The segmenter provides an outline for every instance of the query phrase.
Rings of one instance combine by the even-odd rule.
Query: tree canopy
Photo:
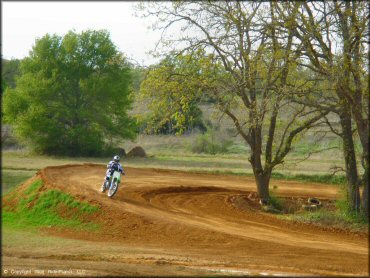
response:
[[[186,52],[193,53],[202,49],[212,54],[230,76],[211,92],[221,111],[232,119],[238,132],[250,147],[250,160],[256,180],[258,193],[261,199],[269,201],[269,180],[274,167],[283,163],[285,158],[304,132],[313,127],[324,125],[342,138],[348,184],[348,198],[352,210],[359,210],[359,195],[358,184],[363,183],[362,206],[364,212],[368,212],[369,149],[368,94],[368,40],[369,4],[361,1],[307,2],[228,2],[181,1],[173,3],[151,3],[137,6],[144,11],[144,16],[154,16],[157,20],[153,27],[162,30],[158,51],[180,53]],[[361,163],[364,169],[364,176],[359,180],[357,169],[353,138],[354,134],[358,135],[362,148]],[[335,130],[328,119],[330,115],[339,118],[341,131]],[[182,29],[176,34],[170,31],[175,26]],[[285,117],[283,112],[289,113],[290,117]],[[354,122],[357,130],[352,127]]]
[[[196,53],[173,55],[169,55],[158,64],[149,69],[146,76],[141,85],[140,90],[140,99],[149,102],[147,104],[149,112],[145,121],[147,132],[158,132],[182,134],[185,131],[197,127],[204,129],[204,125],[201,118],[202,114],[199,105],[202,100],[208,91],[219,81],[220,73],[215,70],[215,66],[211,67],[210,57],[206,56],[203,50]]]
[[[107,141],[111,142],[115,138],[135,138],[135,122],[126,114],[131,106],[130,86],[131,78],[130,70],[123,56],[112,42],[107,31],[100,31],[88,30],[79,34],[73,31],[68,32],[64,37],[48,34],[36,41],[29,56],[20,62],[21,74],[16,81],[16,88],[7,88],[4,94],[4,120],[12,125],[18,138],[32,146],[36,151],[47,154],[80,155],[96,155],[102,152],[107,145]]]
[[[168,47],[175,53],[182,53],[186,51],[196,53],[203,50],[211,55],[211,68],[220,65],[227,78],[223,78],[209,92],[220,110],[232,120],[237,131],[249,146],[251,151],[249,159],[256,179],[258,195],[265,202],[269,201],[269,183],[272,170],[278,165],[283,163],[285,158],[302,133],[316,124],[327,112],[314,109],[306,105],[293,104],[286,94],[288,90],[293,90],[300,85],[296,77],[297,61],[300,55],[299,46],[294,43],[292,30],[287,26],[276,29],[278,19],[276,9],[276,3],[248,2],[209,2],[189,1],[172,3],[153,3],[146,5],[145,11],[150,15],[157,17],[157,28],[164,30],[161,42],[164,47]],[[182,32],[177,36],[165,36],[173,25],[180,25]],[[284,118],[282,110],[291,112],[292,117]],[[295,16],[296,12],[290,14],[290,19]]]

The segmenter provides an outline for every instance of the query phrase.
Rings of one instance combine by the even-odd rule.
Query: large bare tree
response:
[[[368,63],[369,21],[369,4],[364,1],[333,1],[323,2],[310,2],[282,3],[277,6],[279,15],[285,20],[290,20],[292,11],[297,15],[291,22],[292,29],[294,36],[302,45],[302,60],[301,64],[314,72],[316,76],[323,78],[330,83],[330,88],[320,93],[318,98],[311,94],[303,94],[299,99],[300,103],[304,103],[322,110],[336,113],[339,117],[342,131],[336,131],[331,127],[333,131],[342,138],[348,186],[348,198],[352,209],[357,211],[359,207],[359,192],[358,185],[363,183],[362,206],[364,212],[368,212],[369,149],[368,144],[369,133],[368,110],[369,89],[367,83],[370,72],[365,68]],[[361,161],[364,169],[364,175],[360,178],[358,174],[352,127],[353,122],[355,123],[362,147]]]
[[[258,193],[263,203],[269,203],[269,184],[272,171],[276,166],[283,163],[286,156],[292,148],[294,142],[298,140],[301,134],[318,123],[328,112],[301,104],[293,104],[287,94],[287,84],[289,80],[296,79],[297,60],[300,54],[300,45],[293,42],[294,34],[290,28],[277,28],[276,6],[274,2],[269,3],[253,2],[182,1],[170,3],[144,3],[145,16],[154,16],[158,19],[156,27],[163,30],[161,45],[180,51],[194,51],[200,48],[206,50],[213,58],[215,63],[221,63],[229,78],[213,90],[213,96],[216,100],[220,110],[230,117],[234,123],[236,129],[250,148],[250,161],[256,181]],[[297,11],[290,14],[292,21]],[[175,36],[172,31],[180,30]],[[170,29],[177,25],[178,29]]]

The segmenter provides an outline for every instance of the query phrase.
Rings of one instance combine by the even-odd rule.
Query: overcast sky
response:
[[[143,65],[147,65],[157,62],[147,52],[154,49],[156,43],[160,36],[160,31],[153,31],[149,28],[152,22],[147,19],[143,19],[135,16],[133,6],[139,2],[22,2],[2,2],[2,57],[6,59],[19,58],[23,58],[28,55],[36,39],[41,37],[48,33],[55,33],[59,35],[65,35],[68,31],[73,29],[78,32],[89,29],[105,29],[110,32],[112,40],[116,45],[127,57],[132,58]]]

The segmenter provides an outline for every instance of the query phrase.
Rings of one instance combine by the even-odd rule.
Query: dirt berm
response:
[[[163,251],[162,264],[218,271],[222,274],[246,274],[250,273],[292,275],[359,275],[366,276],[368,272],[368,245],[367,234],[357,234],[280,220],[276,216],[261,212],[258,208],[258,203],[245,201],[242,206],[239,201],[255,190],[254,178],[225,175],[199,174],[168,170],[125,168],[126,174],[116,195],[111,199],[99,191],[105,172],[105,167],[101,165],[85,164],[83,165],[68,165],[45,168],[37,174],[45,183],[44,189],[57,188],[69,193],[79,199],[100,206],[102,210],[91,220],[101,225],[102,229],[98,232],[76,231],[65,229],[43,229],[49,234],[68,238],[81,239],[94,242],[103,242],[136,248],[144,248]],[[314,196],[324,200],[335,200],[338,196],[338,187],[329,185],[317,184],[305,184],[288,181],[274,181],[278,187],[277,194],[281,196],[306,198]],[[147,264],[148,260],[134,255],[136,264]],[[82,263],[86,263],[90,259],[85,258]]]

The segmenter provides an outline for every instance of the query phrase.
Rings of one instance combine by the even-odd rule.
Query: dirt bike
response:
[[[108,190],[107,194],[110,198],[114,196],[118,189],[118,187],[121,181],[121,173],[118,171],[114,171],[114,172],[109,181],[105,181],[104,186],[101,191],[101,192],[105,192],[106,189],[109,189]]]

